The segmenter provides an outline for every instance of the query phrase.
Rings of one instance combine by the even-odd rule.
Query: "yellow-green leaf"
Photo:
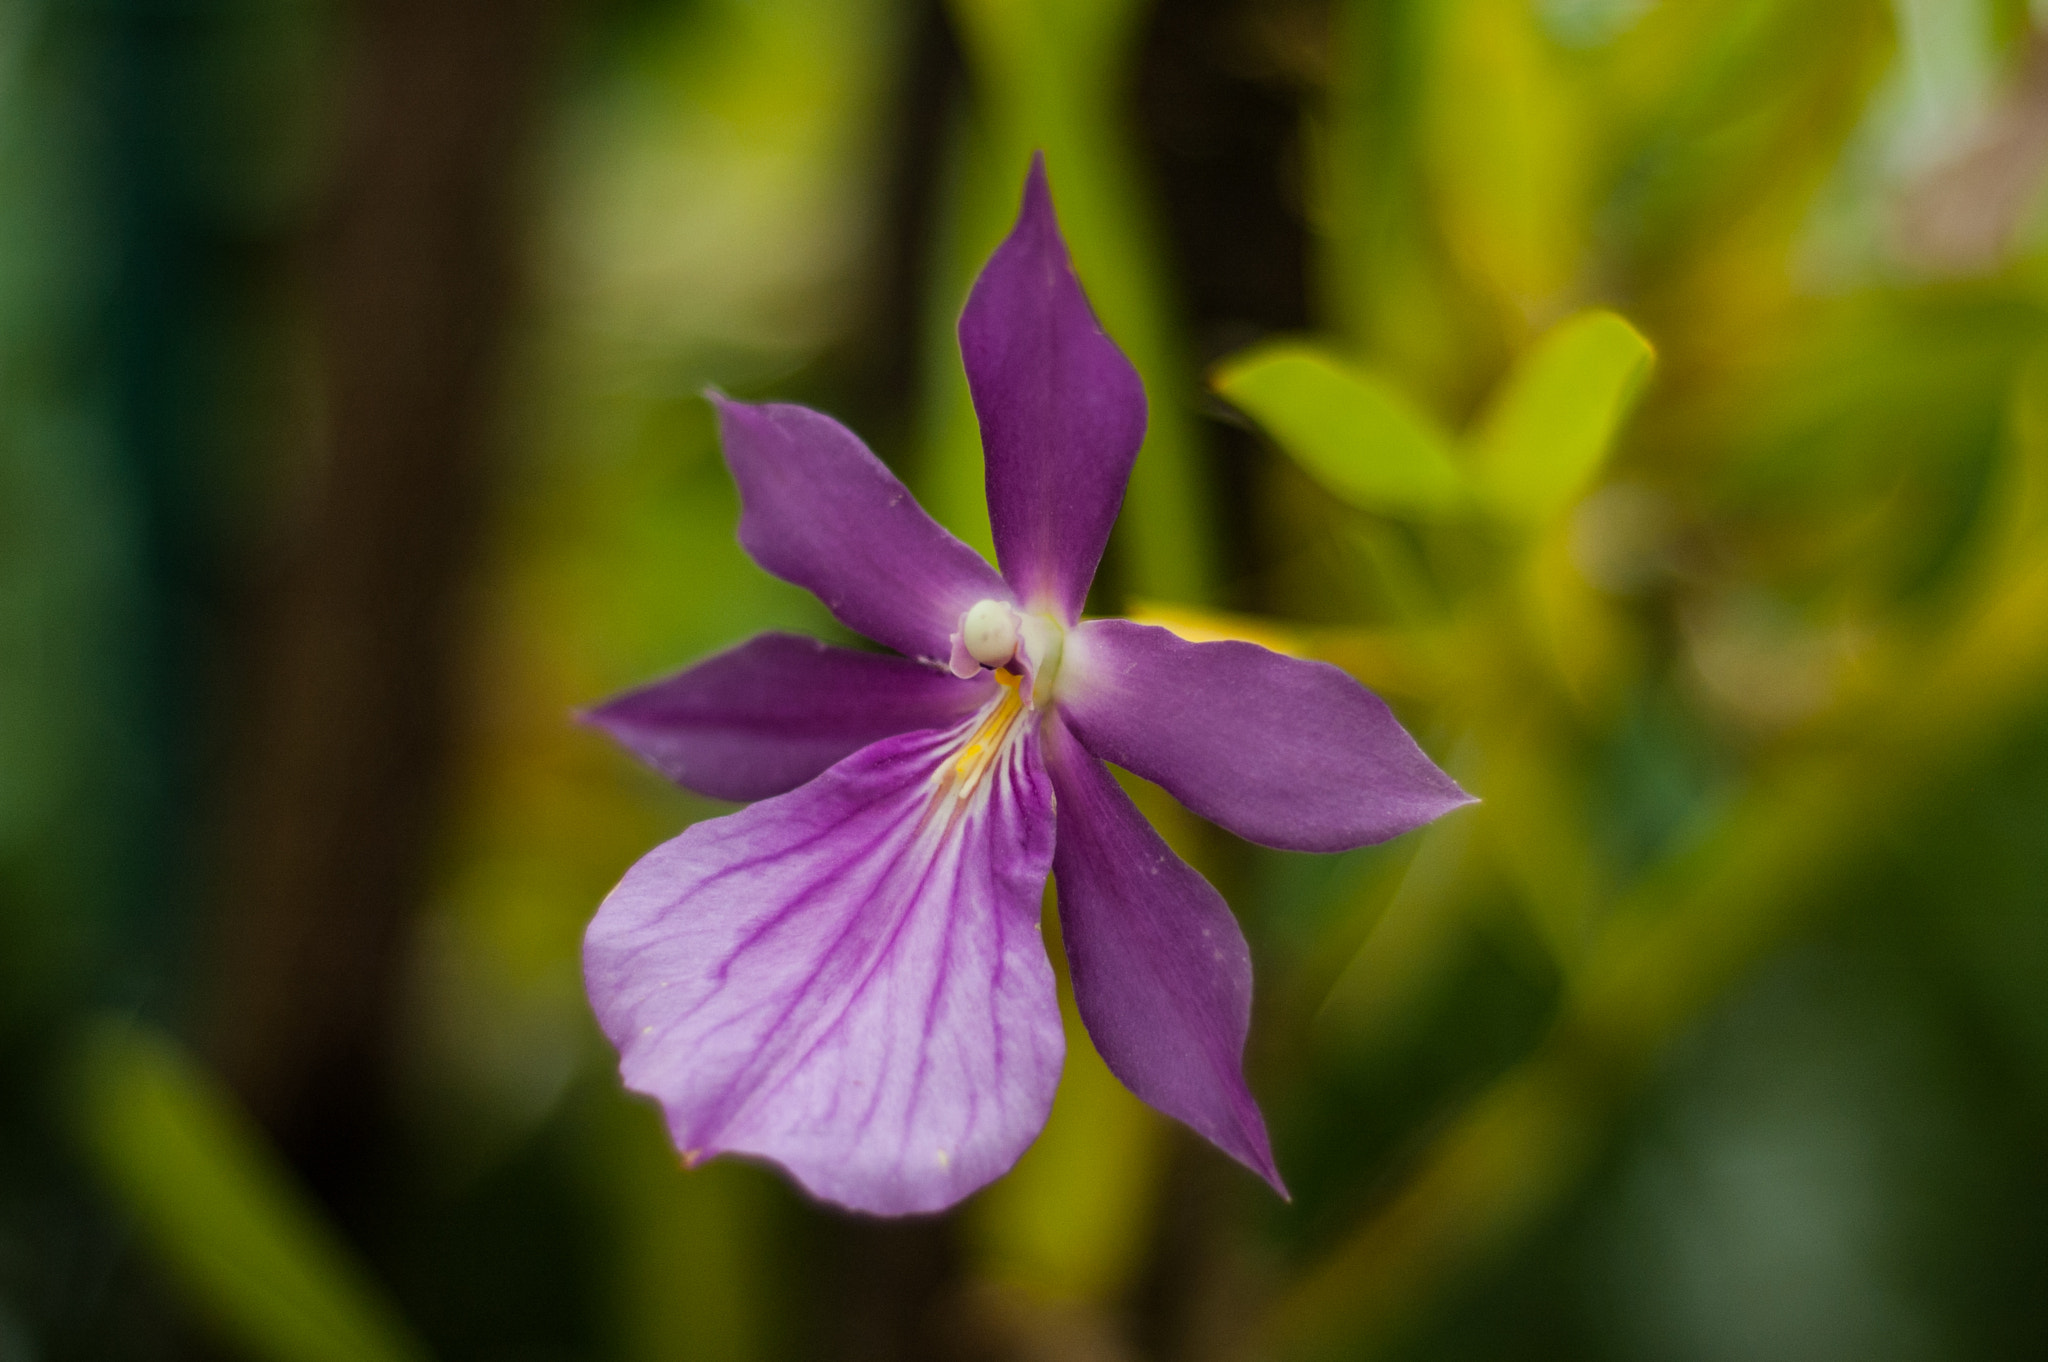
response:
[[[1653,348],[1630,324],[1612,312],[1594,309],[1569,318],[1544,336],[1515,366],[1476,432],[1473,474],[1489,504],[1505,518],[1528,523],[1544,521],[1570,506],[1596,476],[1646,380],[1653,361]]]
[[[80,1079],[82,1131],[87,1149],[114,1198],[132,1215],[170,1273],[250,1356],[276,1362],[418,1362],[427,1355],[257,1130],[228,1094],[164,1036],[109,1022],[94,1033],[83,1048]]]
[[[1420,147],[1444,239],[1464,275],[1495,293],[1515,319],[1543,309],[1573,283],[1586,248],[1593,190],[1594,149],[1582,84],[1576,82],[1543,32],[1532,0],[1436,0],[1432,21],[1438,25]]]
[[[1216,390],[1259,422],[1308,473],[1335,494],[1361,509],[1404,518],[1442,520],[1458,513],[1469,501],[1465,480],[1451,459],[1448,437],[1383,378],[1346,366],[1316,347],[1298,343],[1279,343],[1255,348],[1222,364],[1211,378]]]

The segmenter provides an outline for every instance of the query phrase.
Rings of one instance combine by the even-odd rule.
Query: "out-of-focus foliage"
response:
[[[458,784],[390,1029],[400,1074],[382,1217],[357,1218],[341,1279],[380,1281],[433,1355],[720,1360],[910,1355],[1094,1358],[2004,1359],[2038,1350],[2048,1276],[2048,594],[2048,20],[2020,0],[946,0],[636,0],[566,20],[531,169],[533,279],[499,413],[508,453],[466,626]],[[637,854],[719,808],[677,793],[573,724],[575,708],[772,626],[843,638],[814,602],[750,565],[700,389],[810,402],[849,419],[955,530],[987,547],[978,444],[952,332],[971,275],[1006,225],[1031,151],[1042,149],[1084,284],[1147,380],[1152,425],[1095,606],[1336,663],[1377,689],[1481,803],[1395,844],[1324,859],[1244,847],[1132,782],[1149,816],[1232,900],[1258,957],[1252,1072],[1294,1200],[1285,1205],[1120,1089],[1068,1010],[1069,1068],[1047,1131],[1013,1174],[943,1223],[849,1223],[739,1162],[682,1172],[653,1111],[621,1094],[583,1002],[576,953],[588,914]],[[51,1282],[133,1282],[120,1226],[186,1245],[331,1240],[228,1168],[206,1081],[132,1039],[96,1051],[96,1140],[65,1152],[19,1132],[73,1018],[115,1005],[172,1022],[205,939],[157,888],[181,874],[167,697],[207,672],[161,647],[181,598],[165,507],[194,502],[240,537],[276,476],[232,439],[225,470],[149,433],[174,417],[291,402],[297,320],[290,297],[209,318],[203,281],[165,301],[124,242],[137,212],[200,214],[236,242],[316,201],[327,136],[314,72],[345,68],[326,11],[214,9],[183,34],[213,113],[177,124],[190,180],[108,207],[144,119],[88,24],[49,3],[0,9],[0,916],[8,1165],[0,1168],[0,1354],[59,1357],[104,1297]],[[1306,254],[1305,326],[1221,311],[1185,249],[1196,228],[1161,168],[1173,155],[1274,206]],[[1157,113],[1191,62],[1287,106],[1296,132],[1256,162],[1224,155],[1242,129]],[[45,1194],[93,1152],[115,1172],[106,1206]],[[868,351],[917,336],[908,389],[877,386]],[[291,1318],[283,1291],[239,1295],[245,1320]],[[187,1275],[166,1291],[221,1306],[224,1276]],[[1204,264],[1267,280],[1268,260]]]
[[[727,1165],[684,1179],[657,1116],[618,1092],[583,1000],[577,948],[591,910],[630,859],[710,809],[617,760],[571,720],[576,707],[771,627],[830,634],[835,627],[813,600],[755,570],[732,535],[739,509],[699,390],[711,382],[750,397],[807,363],[850,324],[879,210],[882,110],[900,61],[905,18],[885,3],[718,3],[646,11],[571,93],[548,151],[554,190],[542,228],[542,301],[527,353],[521,424],[530,430],[491,552],[495,574],[471,675],[480,704],[445,876],[428,917],[416,986],[420,1047],[410,1068],[417,1124],[438,1177],[454,1188],[488,1185],[536,1142],[565,1143],[593,1229],[594,1343],[629,1358],[785,1356],[809,1316],[782,1303],[780,1219],[791,1216],[793,1196],[768,1173]]]
[[[1503,518],[1533,528],[1543,527],[1582,495],[1599,470],[1650,369],[1651,348],[1626,322],[1610,313],[1592,312],[1564,322],[1529,349],[1506,378],[1475,433],[1472,472],[1481,500]]]
[[[412,1362],[426,1355],[344,1247],[336,1242],[248,1118],[175,1047],[160,1037],[109,1025],[92,1035],[79,1062],[79,1123],[103,1175],[135,1214],[170,1270],[219,1318],[225,1331],[258,1356],[284,1362]]]
[[[1648,372],[1651,348],[1623,319],[1597,310],[1563,322],[1516,364],[1474,432],[1463,469],[1453,457],[1450,438],[1381,375],[1347,370],[1340,358],[1310,346],[1281,342],[1232,360],[1212,379],[1218,391],[1261,421],[1303,466],[1338,495],[1362,510],[1427,523],[1487,512],[1507,523],[1540,526],[1556,517],[1596,473]]]
[[[1450,438],[1382,376],[1348,369],[1340,360],[1313,346],[1283,342],[1262,347],[1225,365],[1213,378],[1217,390],[1260,421],[1325,486],[1361,510],[1418,520],[1450,518],[1470,508],[1471,484],[1452,459]]]
[[[1834,284],[1817,290],[1816,187],[1844,175],[1844,139],[1882,136],[1898,97],[1881,78],[1919,83],[1990,7],[1653,5],[1588,30],[1585,11],[1470,3],[1343,7],[1373,58],[1349,74],[1371,93],[1333,101],[1325,175],[1335,322],[1439,413],[1477,412],[1462,471],[1525,544],[1446,524],[1441,502],[1365,484],[1357,470],[1415,467],[1417,419],[1360,421],[1361,395],[1384,413],[1391,384],[1296,343],[1227,363],[1217,383],[1336,495],[1376,516],[1350,526],[1371,651],[1353,665],[1368,679],[1428,676],[1413,692],[1482,807],[1425,834],[1412,862],[1369,884],[1363,940],[1298,1035],[1328,1037],[1307,1093],[1341,1083],[1347,1055],[1416,1052],[1441,1007],[1479,985],[1456,977],[1507,945],[1527,1011],[1447,1126],[1405,1157],[1398,1186],[1310,1256],[1271,1318],[1271,1343],[1306,1356],[1396,1349],[1454,1286],[1580,1203],[1579,1243],[1601,1244],[1597,1179],[1639,1089],[1739,981],[1836,905],[1863,909],[1849,941],[1915,905],[1858,874],[1998,750],[1998,735],[2035,726],[2048,673],[2048,546],[2026,524],[2038,454],[2022,414],[2043,332],[2023,250],[1997,279],[1959,280],[1902,231],[1862,258],[1826,259]],[[1629,1317],[1633,1345],[1694,1356],[1912,1356],[1968,1345],[1979,1322],[1930,1284],[1908,1206],[1940,1157],[1926,1144],[1849,1192],[1881,1210],[1761,1200],[1723,1209],[1665,1183],[1666,1213],[1762,1217],[1743,1233],[1809,1236],[1775,1270],[1792,1278],[1714,1288],[1735,1324],[1687,1306]],[[1949,101],[1989,96],[1920,85],[1921,124],[1888,130],[1899,141],[1947,131],[1942,150],[1861,186],[1861,213],[1908,224],[1932,163],[1969,154],[1979,126]],[[1647,369],[1648,346],[1612,313],[1589,313],[1532,341],[1533,325],[1572,299],[1615,302],[1657,339],[1666,363],[1610,474],[1600,467]],[[1741,1268],[1719,1257],[1637,1265],[1686,1291]],[[2002,173],[2039,181],[2040,158],[2010,151]],[[1874,1215],[1857,1235],[1828,1239],[1840,1214]],[[1843,1092],[1837,1121],[1884,1120]],[[2024,83],[2003,96],[2010,118],[2039,93]],[[1489,400],[1474,379],[1515,357]],[[1349,424],[1314,420],[1315,402],[1343,405]],[[1447,1325],[1450,1337],[1495,1338],[1486,1326]],[[1845,1317],[1855,1341],[1816,1341]],[[1871,1243],[1913,1265],[1880,1267]],[[1973,211],[2011,212],[2011,191]],[[2039,79],[2016,55],[2008,80]]]

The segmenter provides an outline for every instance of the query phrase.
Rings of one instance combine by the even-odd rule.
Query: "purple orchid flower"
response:
[[[1340,670],[1239,642],[1190,643],[1162,628],[1080,615],[1146,426],[1140,378],[1096,322],[1061,240],[1042,166],[1034,160],[1017,223],[978,278],[960,323],[960,342],[984,441],[989,507],[1001,573],[938,525],[855,436],[828,417],[792,404],[747,405],[715,396],[725,456],[742,494],[741,543],[764,569],[815,592],[843,624],[899,653],[888,657],[770,633],[592,710],[587,719],[680,784],[710,796],[758,803],[691,827],[632,866],[591,922],[583,954],[589,995],[629,1088],[657,1099],[686,1165],[728,1151],[773,1160],[820,1198],[874,1214],[928,1213],[952,1205],[1008,1170],[1045,1124],[1064,1057],[1064,1035],[1039,910],[1051,872],[1079,1015],[1110,1068],[1138,1097],[1188,1125],[1283,1191],[1261,1115],[1241,1073],[1252,998],[1248,946],[1221,896],[1162,841],[1109,773],[1107,761],[1163,786],[1198,814],[1256,843],[1326,852],[1381,842],[1470,800],[1421,751],[1379,700]]]

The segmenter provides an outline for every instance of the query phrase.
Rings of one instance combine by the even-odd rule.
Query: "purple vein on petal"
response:
[[[972,729],[962,727],[898,736],[862,750],[802,789],[694,828],[644,858],[606,901],[586,941],[586,974],[602,1026],[620,1050],[627,1085],[661,1101],[680,1148],[698,1157],[730,1150],[778,1161],[816,1194],[854,1208],[891,1214],[942,1209],[1007,1169],[1044,1122],[1063,1051],[1049,967],[1037,931],[1037,905],[1051,857],[1051,792],[1033,741],[1017,741],[965,801],[932,782]],[[935,806],[947,823],[927,823]]]

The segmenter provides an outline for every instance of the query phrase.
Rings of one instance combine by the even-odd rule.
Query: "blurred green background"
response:
[[[2048,71],[2048,7],[2007,0],[0,0],[0,1358],[8,1362],[923,1359],[1626,1359],[1901,1362],[2048,1357]],[[1094,606],[1336,661],[1377,689],[1482,803],[1390,845],[1327,858],[1252,849],[1137,791],[1174,843],[1227,892],[1254,946],[1259,990],[1249,1063],[1293,1204],[1124,1094],[1077,1030],[1052,1123],[1015,1173],[947,1217],[887,1224],[827,1212],[760,1167],[680,1169],[652,1109],[622,1094],[582,997],[575,953],[588,915],[635,856],[716,807],[674,791],[571,721],[574,708],[772,626],[840,636],[815,603],[748,564],[700,388],[811,402],[851,423],[962,536],[987,545],[978,447],[951,330],[971,275],[1006,226],[1031,149],[1043,148],[1083,282],[1148,381],[1152,426]]]

